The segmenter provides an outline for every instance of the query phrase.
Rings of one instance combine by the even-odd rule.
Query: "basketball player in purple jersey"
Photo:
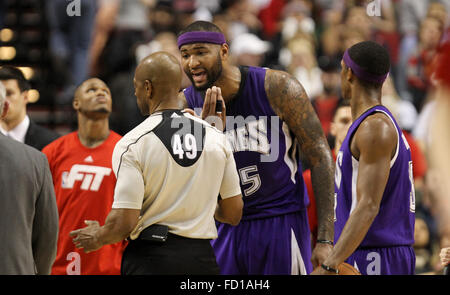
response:
[[[397,274],[401,275],[414,274],[415,264],[415,256],[412,246],[414,240],[415,200],[410,149],[408,144],[393,116],[381,103],[381,88],[390,68],[389,56],[386,49],[372,41],[365,41],[354,45],[345,51],[341,65],[342,92],[344,99],[350,100],[353,122],[337,156],[335,175],[336,204],[335,213],[335,238],[336,244],[330,255],[313,274],[333,274],[341,262],[345,261],[354,266],[363,274],[375,274],[384,275]]]
[[[181,52],[183,68],[193,85],[180,94],[187,100],[186,107],[202,110],[202,118],[215,114],[215,102],[220,99],[223,106],[222,114],[227,111],[225,131],[229,142],[233,149],[237,167],[240,177],[244,203],[243,217],[240,224],[235,227],[218,223],[218,238],[212,242],[218,263],[222,274],[309,274],[313,266],[323,262],[331,250],[333,241],[333,160],[319,121],[302,86],[295,78],[284,72],[255,67],[239,67],[229,64],[229,47],[221,30],[212,23],[199,21],[191,24],[178,35],[178,45]],[[299,157],[300,151],[309,162],[312,173],[312,181],[318,209],[318,236],[319,242],[311,254],[310,234],[306,207],[308,200]]]

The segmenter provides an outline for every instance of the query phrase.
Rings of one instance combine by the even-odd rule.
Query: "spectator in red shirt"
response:
[[[312,102],[314,108],[322,125],[325,135],[329,135],[330,128],[340,96],[340,61],[324,57],[319,62],[319,67],[322,69],[321,78],[323,86],[323,90],[322,94],[318,95]]]

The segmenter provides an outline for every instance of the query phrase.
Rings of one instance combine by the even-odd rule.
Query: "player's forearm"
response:
[[[336,267],[345,260],[356,250],[363,240],[379,211],[379,206],[372,204],[359,204],[351,214],[330,256],[325,260],[324,264],[332,267]]]
[[[316,163],[311,169],[311,179],[316,202],[318,221],[318,239],[333,240],[334,236],[334,163],[330,152],[325,149],[322,152],[321,160]]]

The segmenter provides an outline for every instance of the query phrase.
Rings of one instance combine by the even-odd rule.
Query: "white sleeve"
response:
[[[226,155],[227,159],[226,161],[225,168],[220,189],[220,195],[222,199],[229,198],[241,194],[240,183],[234,158],[233,153],[228,143],[226,143]]]
[[[132,148],[123,144],[118,143],[113,153],[112,162],[113,170],[116,175],[117,180],[114,193],[114,200],[111,208],[122,209],[141,209],[142,207],[144,195],[144,182],[139,162]]]

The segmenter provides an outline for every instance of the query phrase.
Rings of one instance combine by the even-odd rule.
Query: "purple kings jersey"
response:
[[[239,92],[233,100],[226,104],[226,136],[233,150],[240,181],[244,203],[243,220],[247,220],[284,214],[305,209],[309,201],[302,176],[302,169],[299,157],[299,148],[294,136],[285,123],[275,114],[269,103],[264,85],[266,69],[255,67],[240,67],[241,73],[241,82]],[[189,106],[199,114],[204,102],[204,94],[197,92],[192,86],[183,90]]]
[[[394,156],[391,161],[389,177],[381,201],[379,212],[359,247],[368,248],[410,245],[414,244],[415,199],[410,148],[401,130],[390,112],[383,106],[375,106],[367,111],[354,121],[349,130],[336,159],[335,182],[336,201],[335,241],[337,241],[347,221],[357,202],[356,190],[359,162],[351,155],[351,139],[364,119],[376,112],[381,112],[390,118],[397,131],[397,148]]]

